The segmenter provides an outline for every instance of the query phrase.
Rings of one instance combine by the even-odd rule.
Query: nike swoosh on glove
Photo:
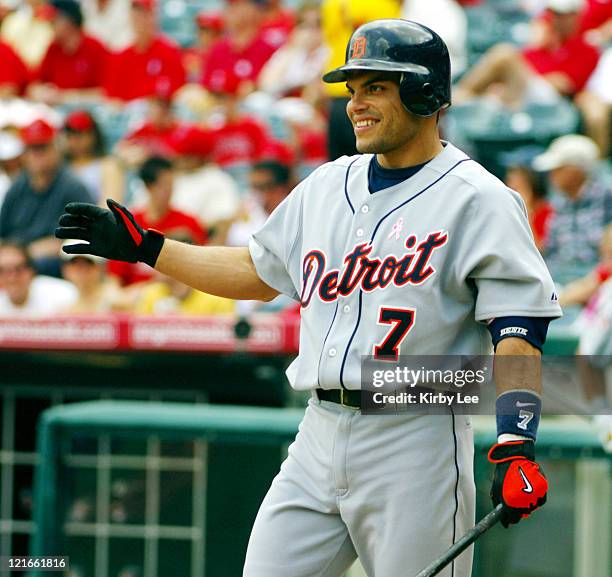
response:
[[[504,507],[501,522],[504,527],[517,523],[546,502],[548,482],[539,464],[535,462],[535,454],[534,441],[513,441],[495,445],[489,450],[488,457],[489,461],[496,464],[492,487],[490,495],[495,506],[502,502]]]
[[[163,234],[153,229],[145,230],[138,225],[128,209],[109,198],[107,204],[109,210],[87,203],[70,203],[66,205],[64,214],[60,217],[59,226],[55,231],[55,237],[62,239],[72,239],[83,240],[89,244],[76,244],[63,247],[64,252],[68,254],[91,254],[114,260],[133,263],[140,261],[154,267],[165,240]]]

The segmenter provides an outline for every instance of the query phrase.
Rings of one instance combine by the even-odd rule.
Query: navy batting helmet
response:
[[[322,79],[327,83],[344,82],[348,77],[347,72],[354,70],[370,70],[396,72],[400,72],[400,97],[407,110],[419,116],[430,116],[442,108],[450,106],[450,60],[447,47],[439,35],[427,27],[412,21],[399,19],[381,19],[369,22],[357,28],[351,37],[347,47],[345,64],[325,74]]]

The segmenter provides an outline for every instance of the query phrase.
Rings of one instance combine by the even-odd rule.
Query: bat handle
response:
[[[416,577],[433,577],[437,574],[460,554],[472,544],[485,532],[492,527],[501,519],[503,506],[500,502],[491,512],[484,517],[459,540],[455,543],[442,555],[431,563],[431,564],[416,575]]]

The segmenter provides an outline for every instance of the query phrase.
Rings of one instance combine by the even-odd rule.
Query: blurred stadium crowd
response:
[[[427,24],[443,36],[449,47],[453,69],[453,106],[441,118],[442,134],[462,147],[524,197],[535,239],[560,286],[562,304],[584,306],[590,318],[612,317],[612,173],[610,162],[612,83],[612,2],[606,0],[325,0],[318,1],[247,0],[0,0],[0,316],[121,311],[157,314],[241,314],[254,310],[297,312],[296,304],[282,298],[264,305],[234,302],[204,295],[156,273],[144,265],[106,262],[91,256],[65,256],[53,234],[64,205],[72,200],[104,203],[109,196],[132,208],[139,223],[190,243],[242,245],[290,191],[293,185],[325,161],[355,152],[352,128],[345,115],[346,87],[320,83],[322,72],[343,62],[346,43],[352,31],[363,22],[380,17],[403,17]]]

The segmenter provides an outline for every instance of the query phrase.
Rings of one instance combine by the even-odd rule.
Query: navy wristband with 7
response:
[[[496,401],[496,409],[497,431],[498,436],[504,434],[512,434],[530,438],[536,440],[541,411],[541,399],[533,390],[522,390],[516,389],[504,393],[499,396]]]

